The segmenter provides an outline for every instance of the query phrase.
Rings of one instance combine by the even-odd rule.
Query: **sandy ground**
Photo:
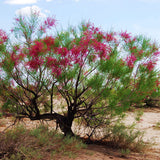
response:
[[[82,152],[84,153],[80,153],[78,157],[74,160],[123,160],[127,159],[134,160],[160,160],[160,109],[146,109],[141,117],[139,122],[137,122],[137,126],[140,130],[145,132],[144,137],[144,141],[154,143],[154,145],[148,150],[144,153],[131,153],[128,155],[123,156],[120,151],[110,148],[106,146],[93,144],[88,146],[89,147]],[[13,118],[9,117],[4,118],[6,119],[0,119],[0,131],[4,131],[7,127],[13,124]],[[27,128],[30,128],[39,124],[41,122],[34,122],[27,120],[29,119],[24,119],[21,123],[25,124]],[[126,125],[127,124],[132,124],[135,119],[135,114],[131,113],[128,113],[128,115],[125,120]],[[46,122],[50,125],[48,126],[55,128],[55,124],[52,122]]]
[[[148,141],[156,144],[152,146],[152,148],[157,149],[159,149],[160,151],[160,111],[159,109],[155,109],[149,110],[149,108],[146,112],[145,110],[141,118],[140,117],[140,121],[137,123],[136,127],[142,131],[144,131],[144,141],[148,142]],[[129,113],[129,114],[125,120],[126,124],[132,124],[133,120],[134,122],[134,117],[135,117],[134,113]]]

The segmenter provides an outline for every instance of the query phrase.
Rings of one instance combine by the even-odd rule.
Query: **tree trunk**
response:
[[[71,119],[68,117],[60,115],[61,116],[58,116],[56,120],[57,124],[57,128],[59,126],[61,130],[64,134],[66,137],[66,135],[73,136],[74,136],[74,133],[73,133],[71,128],[72,126],[73,119]]]
[[[74,116],[72,115],[68,116],[67,114],[67,116],[61,115],[57,113],[52,113],[54,114],[47,113],[49,114],[43,114],[38,116],[32,117],[28,117],[32,120],[36,120],[47,119],[54,120],[55,118],[57,126],[56,128],[60,127],[61,131],[63,132],[65,136],[67,135],[74,136],[74,133],[72,131],[71,126],[72,128],[72,123],[74,119]]]

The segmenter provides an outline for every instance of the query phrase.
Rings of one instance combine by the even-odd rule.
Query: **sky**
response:
[[[66,29],[70,25],[74,26],[78,26],[82,21],[88,21],[92,22],[96,26],[100,28],[105,31],[126,31],[135,35],[140,34],[144,35],[152,40],[158,42],[160,45],[160,0],[0,0],[0,28],[8,32],[12,29],[13,25],[14,19],[19,13],[26,15],[28,15],[31,9],[31,8],[35,10],[39,11],[42,17],[53,16],[57,19],[57,25],[61,28]]]
[[[34,8],[40,12],[42,16],[54,16],[57,20],[59,26],[65,29],[70,25],[76,26],[83,21],[89,21],[95,24],[95,26],[102,28],[105,31],[113,30],[116,31],[126,30],[134,35],[142,34],[153,40],[160,42],[160,0],[0,0],[0,18],[1,22],[0,24],[0,28],[8,32],[13,26],[14,19],[18,13],[26,14],[30,12],[30,8]]]

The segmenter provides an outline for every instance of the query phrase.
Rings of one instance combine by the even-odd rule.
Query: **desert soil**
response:
[[[142,153],[137,153],[131,152],[130,154],[126,155],[122,155],[121,151],[117,149],[112,148],[105,145],[101,145],[93,144],[88,145],[87,149],[83,149],[74,160],[127,160],[125,159],[134,160],[160,160],[160,124],[158,125],[157,127],[157,123],[160,122],[160,109],[155,108],[154,110],[153,108],[151,109],[144,110],[144,112],[138,123],[137,121],[137,128],[145,132],[144,137],[144,141],[154,143],[149,149]],[[5,117],[7,118],[0,119],[0,132],[4,131],[7,127],[12,125],[13,123],[13,118],[9,117]],[[25,124],[27,128],[31,128],[35,126],[41,122],[34,122],[27,120],[29,119],[24,119],[21,123]],[[132,113],[128,113],[128,115],[125,120],[126,125],[127,124],[132,124],[135,119],[135,115]],[[48,126],[55,128],[55,125],[53,125],[53,122],[46,122],[50,125]]]

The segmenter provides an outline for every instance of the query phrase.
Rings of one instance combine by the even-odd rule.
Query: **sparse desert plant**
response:
[[[3,115],[0,111],[0,118],[4,117],[3,116]]]
[[[136,115],[135,118],[136,121],[140,121],[141,119],[142,114],[143,116],[143,110],[141,109],[142,110],[137,110],[135,114]]]
[[[128,149],[122,149],[120,150],[123,158],[124,157],[125,157],[130,154],[131,151]]]
[[[144,133],[140,131],[135,128],[135,124],[130,125],[126,126],[123,122],[117,122],[111,126],[110,125],[108,129],[107,127],[107,134],[106,132],[107,139],[112,145],[116,147],[121,148],[125,151],[128,150],[141,152],[142,151],[148,147],[148,144],[143,141],[143,137]]]
[[[160,122],[158,122],[153,126],[154,128],[155,129],[160,129]]]
[[[49,159],[60,159],[66,157],[72,158],[76,157],[76,153],[83,148],[87,147],[86,146],[81,140],[75,137],[65,137],[61,134],[59,134],[55,131],[47,129],[47,126],[44,126],[40,125],[39,127],[32,129],[28,130],[26,129],[22,126],[14,127],[14,129],[8,131],[2,134],[0,134],[0,159],[23,160],[22,159],[30,160],[29,159],[39,160],[48,158]]]

